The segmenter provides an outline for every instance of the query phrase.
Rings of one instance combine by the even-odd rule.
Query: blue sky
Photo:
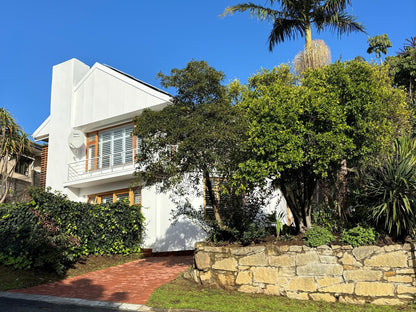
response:
[[[190,59],[205,60],[212,66],[226,74],[226,83],[236,78],[243,82],[261,68],[271,68],[282,63],[290,62],[303,47],[303,37],[278,45],[271,54],[268,50],[267,38],[272,25],[249,18],[249,14],[239,14],[222,18],[218,17],[226,7],[243,1],[219,0],[202,1],[192,0],[167,0],[151,1],[129,0],[15,0],[2,2],[0,13],[0,61],[2,74],[0,78],[0,105],[8,109],[27,133],[31,134],[49,116],[52,66],[74,57],[91,66],[96,62],[110,65],[148,83],[161,87],[155,75],[161,71],[166,74],[173,68],[183,68]],[[352,7],[348,9],[366,26],[369,36],[387,33],[394,46],[387,55],[394,55],[403,46],[405,39],[416,35],[416,0],[352,0]],[[355,33],[340,37],[328,30],[320,34],[313,33],[313,39],[323,39],[330,48],[333,62],[338,59],[347,60],[359,55],[370,61],[374,56],[367,54],[367,34]],[[250,0],[255,3],[264,4],[264,0]]]

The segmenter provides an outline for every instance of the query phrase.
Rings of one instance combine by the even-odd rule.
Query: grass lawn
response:
[[[295,300],[283,297],[261,295],[259,294],[253,295],[230,291],[226,291],[217,289],[205,288],[180,277],[170,283],[160,287],[153,293],[147,303],[147,306],[163,308],[181,308],[196,309],[204,311],[239,312],[251,312],[286,311],[290,312],[319,311],[326,311],[330,312],[343,311],[347,312],[370,311],[374,312],[389,311],[416,311],[416,306],[393,306],[357,305],[334,303],[330,303]]]
[[[100,256],[90,256],[82,259],[66,272],[66,273],[63,277],[53,273],[36,270],[17,270],[0,264],[0,291],[3,291],[12,289],[25,288],[42,284],[56,281],[94,271],[121,264],[142,258],[142,254],[136,254],[127,256],[120,255]]]

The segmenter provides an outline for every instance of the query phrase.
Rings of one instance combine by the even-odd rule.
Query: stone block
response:
[[[411,286],[399,285],[397,287],[397,294],[416,294],[416,287]]]
[[[343,303],[352,304],[364,304],[366,303],[365,299],[361,298],[346,296],[340,296],[339,298],[339,302]]]
[[[376,299],[371,302],[372,304],[381,305],[402,305],[407,303],[407,301],[406,300],[402,300],[394,298],[378,298],[380,299]]]
[[[263,246],[251,246],[246,247],[234,247],[230,248],[231,254],[234,255],[242,256],[251,255],[259,253],[264,253],[265,249],[265,247]]]
[[[281,287],[280,287],[276,285],[267,285],[264,291],[265,294],[267,295],[271,295],[280,296],[281,294]]]
[[[319,255],[319,259],[321,263],[328,264],[338,263],[337,262],[337,258],[336,256],[328,255]]]
[[[263,290],[259,287],[256,287],[247,285],[243,285],[238,288],[238,291],[246,293],[261,293],[262,291]]]
[[[233,286],[235,286],[235,279],[233,274],[231,273],[226,273],[224,274],[217,274],[217,279],[220,286],[226,289],[233,289]]]
[[[266,267],[258,267],[252,269],[253,273],[253,281],[259,283],[271,284],[275,284],[279,275],[279,270],[278,268]]]
[[[384,251],[389,252],[394,251],[403,250],[403,246],[398,244],[394,244],[396,245],[388,245],[383,247]]]
[[[326,293],[312,293],[308,295],[310,296],[310,298],[315,301],[336,302],[337,301],[335,297],[333,295]]]
[[[363,246],[355,248],[352,251],[352,253],[358,261],[366,258],[373,254],[381,249],[380,247],[374,246]]]
[[[219,247],[205,246],[204,249],[204,251],[211,253],[228,253],[228,248],[224,247]]]
[[[206,271],[207,270],[210,268],[211,263],[209,254],[205,252],[199,252],[194,255],[195,264],[197,269]]]
[[[405,269],[400,269],[396,270],[396,273],[399,274],[404,274],[415,275],[415,269],[411,268],[407,268]]]
[[[389,296],[393,297],[394,295],[394,285],[389,283],[377,282],[357,282],[356,285],[355,290],[355,294],[359,296],[369,296],[374,297]]]
[[[269,259],[269,263],[271,266],[282,267],[290,267],[295,265],[295,256],[291,255],[282,255],[278,256],[270,256]]]
[[[299,291],[314,291],[318,288],[313,277],[296,277],[292,279],[291,279],[288,284],[286,288],[286,290]]]
[[[200,272],[199,276],[202,283],[202,284],[206,285],[211,284],[213,283],[212,276],[212,275],[211,271],[207,271],[209,272]]]
[[[279,270],[278,276],[281,277],[292,277],[296,276],[296,272],[295,267],[280,267]]]
[[[384,276],[385,278],[389,277],[397,275],[396,274],[396,272],[392,271],[386,271],[388,272],[384,272]]]
[[[411,276],[401,275],[397,275],[395,276],[387,277],[387,281],[391,282],[400,283],[412,283],[413,279]]]
[[[309,263],[316,262],[318,263],[319,261],[318,254],[315,252],[306,252],[308,253],[298,254],[296,256],[296,265],[299,266],[305,265]]]
[[[237,276],[236,280],[236,284],[240,285],[244,284],[248,284],[251,285],[252,283],[252,272],[250,271],[240,271]]]
[[[239,265],[256,266],[266,266],[267,264],[267,258],[265,254],[266,253],[257,253],[259,254],[255,254],[248,256],[243,257],[239,259]]]
[[[366,266],[373,267],[407,267],[407,258],[406,254],[402,251],[395,251],[397,252],[393,252],[385,254],[377,254],[372,256],[364,261],[364,265]]]
[[[289,250],[287,251],[294,252],[301,252],[303,248],[301,247],[303,246],[298,246],[294,245],[296,246],[289,246]]]
[[[369,270],[348,270],[344,271],[343,276],[346,281],[377,281],[381,280],[383,274],[381,271]]]
[[[341,277],[325,277],[323,278],[319,278],[316,280],[319,288],[328,286],[341,283],[343,281]]]
[[[288,245],[285,245],[278,247],[278,249],[281,253],[285,253],[289,251],[289,247]]]
[[[331,264],[313,263],[309,263],[309,264],[302,266],[297,267],[297,275],[302,276],[322,276],[341,275],[343,271],[343,267],[341,265],[337,264]]]
[[[338,284],[325,287],[319,288],[319,292],[331,293],[342,294],[353,294],[354,292],[354,283],[340,283],[342,284]]]
[[[237,261],[233,258],[225,258],[215,262],[212,266],[212,268],[216,270],[233,271],[237,271]]]
[[[356,260],[354,256],[348,253],[345,253],[343,257],[340,260],[340,261],[343,265],[347,265],[352,266],[361,267],[363,266],[360,262]]]
[[[299,300],[309,300],[309,297],[307,293],[301,293],[291,292],[287,292],[286,296],[289,298]]]

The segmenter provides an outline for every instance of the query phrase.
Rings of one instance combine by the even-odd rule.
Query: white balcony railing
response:
[[[68,182],[71,182],[97,176],[119,171],[134,170],[134,160],[137,150],[130,150],[112,154],[108,154],[97,157],[87,159],[74,162],[68,164]]]

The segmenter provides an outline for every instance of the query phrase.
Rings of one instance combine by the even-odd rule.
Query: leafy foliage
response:
[[[389,39],[387,34],[382,34],[384,35],[377,35],[373,37],[368,39],[369,47],[367,50],[367,53],[372,54],[370,53],[375,53],[376,58],[380,59],[380,63],[381,61],[381,53],[386,54],[387,54],[387,48],[392,47],[392,43]]]
[[[137,160],[139,170],[136,175],[148,185],[158,185],[162,191],[171,190],[178,199],[177,204],[180,213],[200,220],[204,218],[197,208],[191,207],[186,200],[190,195],[201,195],[205,188],[205,194],[213,208],[216,225],[224,232],[234,233],[236,229],[241,232],[241,228],[235,228],[240,219],[252,218],[252,213],[242,213],[245,209],[241,196],[241,190],[233,182],[234,175],[243,159],[247,156],[244,143],[247,137],[247,123],[242,112],[238,106],[232,105],[232,97],[222,82],[225,74],[216,70],[203,61],[190,61],[184,69],[172,69],[170,75],[159,74],[163,87],[176,87],[177,93],[172,98],[172,104],[159,111],[146,110],[135,119],[136,123],[134,134],[141,138],[141,150]],[[221,182],[220,195],[214,188],[214,179]],[[250,221],[243,221],[242,225],[250,225]],[[197,221],[204,228],[203,222]]]
[[[360,179],[360,185],[357,189],[357,199],[358,211],[364,210],[369,219],[380,229],[387,231],[390,235],[396,238],[401,238],[415,232],[416,220],[416,140],[408,136],[396,140],[393,149],[393,153],[388,156],[379,158],[375,164],[369,166],[362,171]]]
[[[356,61],[342,63],[338,62],[321,68],[306,71],[302,80],[298,81],[291,75],[289,67],[283,66],[270,71],[264,70],[251,77],[238,105],[246,112],[250,124],[246,150],[250,151],[250,159],[241,164],[239,174],[244,179],[258,183],[270,179],[281,189],[294,216],[298,229],[306,228],[311,226],[312,201],[318,181],[328,181],[338,173],[341,161],[345,159],[353,166],[387,149],[398,134],[407,132],[410,128],[409,121],[411,114],[407,106],[404,93],[392,87],[391,82],[385,69],[377,65]],[[335,196],[327,200],[328,204],[335,202]]]
[[[178,221],[184,215],[201,228],[207,233],[207,240],[214,242],[240,242],[244,245],[260,241],[269,234],[268,228],[271,224],[266,215],[262,212],[261,208],[266,204],[265,199],[262,194],[253,192],[247,196],[223,194],[219,205],[219,211],[223,219],[223,224],[221,227],[216,220],[206,216],[202,207],[197,209],[188,202],[178,206],[177,210],[174,212],[173,217],[174,222]]]
[[[304,235],[305,243],[307,246],[312,247],[316,247],[329,244],[330,242],[334,240],[334,237],[331,232],[327,229],[323,227],[315,226],[313,226],[313,227],[307,230]]]
[[[144,220],[140,210],[140,206],[129,206],[125,203],[121,202],[105,205],[95,205],[71,202],[67,198],[40,190],[31,190],[33,200],[27,204],[4,205],[0,210],[0,263],[23,269],[34,267],[49,268],[62,274],[67,266],[77,260],[79,256],[93,254],[114,254],[119,253],[126,254],[139,252],[143,229]]]
[[[378,233],[372,228],[367,228],[359,226],[347,230],[343,230],[341,236],[340,240],[354,247],[369,245],[375,244],[378,236]]]
[[[416,47],[411,45],[405,47],[403,52],[395,56],[386,57],[385,64],[389,65],[389,70],[394,80],[394,85],[402,87],[407,90],[409,98],[413,106],[414,109],[416,89]]]

